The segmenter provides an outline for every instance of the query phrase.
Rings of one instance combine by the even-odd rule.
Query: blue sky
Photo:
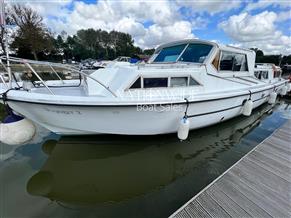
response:
[[[150,48],[169,41],[185,38],[198,38],[215,41],[226,44],[230,44],[243,47],[257,47],[269,54],[290,54],[291,50],[290,46],[291,42],[291,22],[290,1],[283,0],[279,1],[271,0],[191,0],[110,0],[81,0],[77,1],[71,0],[61,0],[50,1],[30,0],[25,2],[36,10],[45,17],[46,24],[57,34],[64,30],[70,35],[83,28],[100,28],[108,31],[115,30],[126,32],[132,35],[135,41],[135,44],[143,48]]]

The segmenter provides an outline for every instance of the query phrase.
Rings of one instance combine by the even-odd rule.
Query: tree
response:
[[[146,49],[142,52],[146,55],[152,55],[154,53],[155,49]]]
[[[5,39],[6,41],[5,36],[7,37],[8,33],[9,35],[7,28],[5,30],[4,25],[1,25],[0,28],[0,42],[1,48],[4,54],[6,54],[6,47],[5,42],[6,44]],[[5,13],[5,24],[8,25],[12,24],[12,22],[11,17],[9,12],[7,13]]]
[[[19,4],[17,4],[12,6],[11,14],[11,18],[14,23],[18,28],[14,36],[14,40],[11,46],[17,52],[18,56],[25,56],[25,57],[33,55],[34,59],[37,60],[39,55],[47,55],[52,51],[53,47],[53,39],[52,35],[43,23],[43,18],[36,12],[30,8]]]

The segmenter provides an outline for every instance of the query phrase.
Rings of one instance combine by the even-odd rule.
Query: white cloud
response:
[[[146,34],[137,41],[138,46],[149,48],[157,46],[157,45],[175,40],[188,38],[192,38],[196,37],[192,34],[191,27],[191,23],[187,21],[178,21],[168,26],[160,26],[156,24],[155,24],[151,26],[146,30]]]
[[[12,2],[20,3],[24,3],[25,5],[30,7],[35,10],[41,15],[45,17],[50,16],[56,16],[60,17],[65,14],[69,12],[68,11],[66,8],[66,6],[67,6],[73,2],[73,0],[42,0],[34,0],[22,1],[12,0]]]
[[[291,18],[291,12],[289,9],[288,11],[284,11],[279,13],[276,21],[278,22],[282,22],[288,20],[290,20]]]
[[[278,19],[277,13],[265,11],[256,15],[251,15],[247,13],[244,13],[237,15],[230,16],[228,20],[223,22],[219,24],[219,27],[224,30],[224,32],[237,42],[244,47],[256,47],[261,49],[267,54],[273,53],[276,54],[282,53],[283,54],[291,54],[291,47],[290,49],[291,42],[291,37],[282,34],[282,32],[277,30],[275,23]]]
[[[167,41],[185,38],[194,37],[192,33],[192,28],[202,22],[201,20],[197,20],[197,22],[184,21],[178,12],[178,7],[175,2],[166,0],[158,1],[108,1],[101,0],[94,4],[87,4],[83,2],[74,2],[73,9],[71,12],[68,11],[59,18],[55,19],[47,19],[46,22],[55,32],[60,33],[63,29],[69,34],[73,34],[80,29],[92,28],[105,30],[109,31],[114,30],[125,32],[131,34],[135,41],[136,45],[146,48],[157,46],[159,44]],[[144,26],[144,22],[149,22],[151,26]]]
[[[250,3],[246,6],[245,10],[249,11],[259,9],[264,9],[270,6],[284,8],[290,8],[290,0],[258,0],[260,1]]]
[[[195,12],[199,12],[199,13],[203,12],[207,12],[213,15],[213,14],[221,12],[225,12],[235,8],[241,7],[240,6],[242,2],[243,1],[233,0],[191,0],[176,0],[177,2],[180,6],[191,7],[191,9]]]
[[[231,16],[228,20],[221,23],[219,25],[229,36],[238,41],[249,41],[264,40],[269,39],[274,37],[274,35],[278,35],[278,33],[275,29],[274,23],[277,17],[276,13],[266,11],[259,14],[253,16],[246,13]]]

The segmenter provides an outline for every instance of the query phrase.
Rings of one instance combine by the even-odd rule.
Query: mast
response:
[[[0,0],[0,25],[4,28],[2,28],[4,32],[3,33],[3,38],[5,38],[5,48],[6,52],[7,66],[7,70],[9,77],[9,83],[8,87],[9,89],[12,88],[12,75],[10,66],[9,55],[8,37],[8,35],[6,31],[5,9],[5,5],[4,0]]]

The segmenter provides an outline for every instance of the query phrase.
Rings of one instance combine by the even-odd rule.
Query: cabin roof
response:
[[[207,44],[212,45],[222,50],[241,53],[247,54],[249,53],[253,53],[255,52],[249,49],[241,48],[240,48],[228,45],[226,45],[218,43],[211,41],[196,39],[185,39],[183,40],[179,40],[168,43],[163,44],[157,47],[156,50],[157,51],[158,51],[163,48],[167,47],[172,46],[183,44],[194,43],[203,43]]]

